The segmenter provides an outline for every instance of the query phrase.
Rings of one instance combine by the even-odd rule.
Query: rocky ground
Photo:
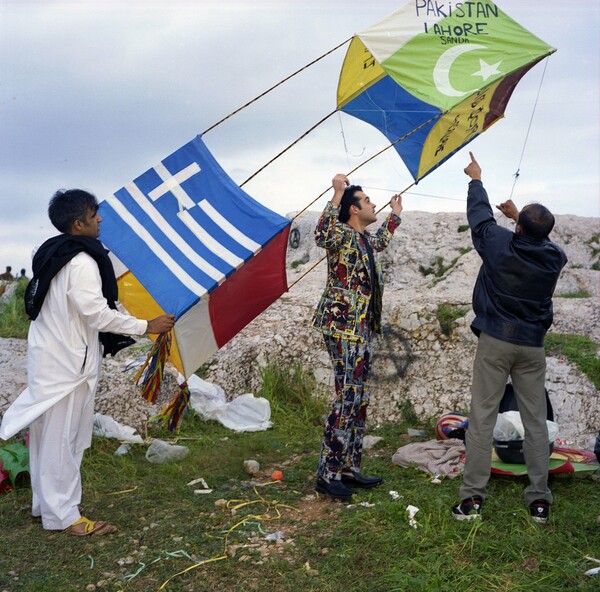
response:
[[[375,342],[374,381],[371,416],[373,422],[395,421],[410,407],[421,419],[435,418],[451,410],[468,410],[470,375],[476,341],[469,328],[471,293],[479,265],[478,255],[472,250],[464,214],[404,212],[402,224],[388,249],[380,259],[386,278],[384,302],[384,332]],[[311,315],[324,285],[325,265],[321,264],[304,276],[324,255],[314,244],[313,231],[319,213],[309,211],[293,224],[296,247],[288,249],[288,282],[291,289],[214,356],[207,364],[208,379],[222,386],[229,397],[258,390],[261,369],[269,361],[289,365],[297,361],[314,374],[325,389],[331,388],[331,369],[320,335],[309,328]],[[600,345],[600,322],[599,219],[559,215],[552,239],[563,246],[569,258],[556,290],[554,331],[586,335]],[[600,398],[596,389],[577,369],[562,358],[548,358],[547,386],[563,438],[583,441],[600,429]],[[140,350],[126,350],[113,359],[106,360],[97,398],[97,411],[113,416],[117,421],[143,430],[145,420],[159,409],[144,402],[132,380],[133,372],[124,372],[124,367],[141,356]],[[0,413],[24,387],[26,382],[26,341],[0,338]],[[439,304],[468,312],[443,329],[436,314]],[[161,396],[163,401],[174,391],[175,380],[171,374]],[[574,293],[588,293],[585,298],[564,298]],[[503,218],[498,223],[512,227],[512,223]]]

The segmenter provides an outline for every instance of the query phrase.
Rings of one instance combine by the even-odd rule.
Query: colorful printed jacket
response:
[[[340,222],[337,218],[340,209],[329,202],[320,218],[315,231],[315,238],[317,245],[327,249],[327,259],[328,265],[327,284],[313,317],[312,326],[326,334],[339,336],[356,341],[363,341],[367,334],[367,315],[370,299],[374,298],[372,329],[376,332],[380,332],[383,283],[381,272],[376,259],[375,264],[376,281],[372,284],[370,276],[368,253],[364,243],[366,237],[374,252],[380,252],[386,248],[394,232],[400,223],[400,217],[392,213],[386,219],[375,235],[371,235],[367,232],[363,235],[347,224]],[[371,285],[375,286],[373,294]]]

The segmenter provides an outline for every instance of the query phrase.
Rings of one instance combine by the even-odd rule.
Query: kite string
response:
[[[443,114],[437,114],[419,126],[398,139],[385,148],[379,151],[358,165],[347,173],[348,176],[393,146],[411,135],[441,116]],[[290,289],[307,275],[321,263],[326,257],[324,256],[312,266],[303,274],[287,287]],[[330,186],[304,208],[297,213],[293,218],[294,221],[297,218],[333,187]],[[402,194],[416,184],[416,180],[399,193]],[[379,212],[391,202],[387,202],[378,212]]]
[[[202,136],[245,108],[266,95],[304,70],[313,65],[349,42],[353,38],[351,37],[346,40],[314,60],[304,66],[282,80],[256,97],[229,114],[208,128],[200,134]]]
[[[514,181],[511,190],[510,194],[509,199],[513,199],[512,198],[516,183],[520,175],[520,168],[524,155],[533,120],[535,113],[536,108],[539,98],[548,62],[547,58],[544,62],[544,69],[540,81],[529,124],[523,146],[517,169],[513,176],[514,176]]]

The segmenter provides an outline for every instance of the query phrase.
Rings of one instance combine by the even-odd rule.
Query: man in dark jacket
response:
[[[466,438],[466,459],[463,484],[460,490],[461,503],[451,509],[457,520],[480,518],[490,473],[493,431],[507,378],[511,377],[525,431],[524,452],[530,484],[525,491],[525,499],[532,517],[536,522],[545,523],[549,514],[552,495],[548,486],[549,441],[546,421],[545,374],[546,367],[544,337],[553,319],[552,296],[561,271],[568,260],[562,249],[547,238],[554,225],[554,216],[541,204],[527,205],[519,213],[511,199],[496,207],[508,217],[516,221],[515,232],[497,225],[485,190],[481,181],[481,169],[471,152],[471,163],[463,170],[470,178],[467,203],[467,215],[474,245],[482,260],[473,295],[473,308],[476,315],[471,327],[479,338],[473,373],[470,422]]]

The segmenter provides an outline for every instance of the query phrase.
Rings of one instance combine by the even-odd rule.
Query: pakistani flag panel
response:
[[[422,178],[501,117],[512,92],[519,80],[534,64],[556,50],[530,33],[500,10],[495,4],[486,0],[456,4],[423,0],[414,0],[392,15],[354,37],[346,55],[338,86],[338,108],[375,126],[393,143],[415,180]]]

